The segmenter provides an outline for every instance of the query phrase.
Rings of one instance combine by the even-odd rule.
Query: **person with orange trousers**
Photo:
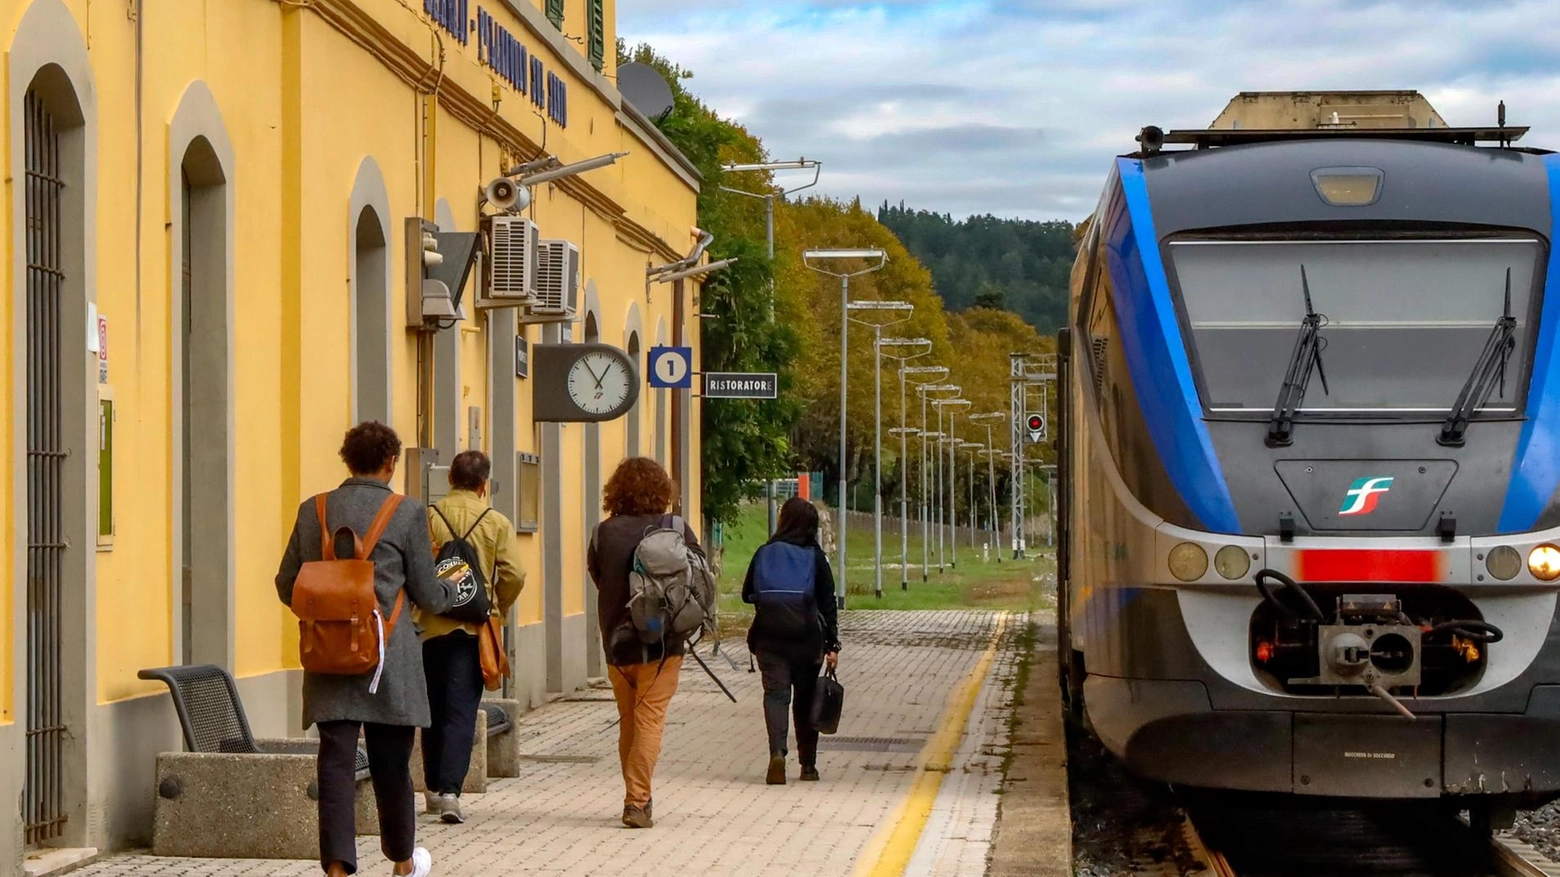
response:
[[[610,516],[599,524],[591,540],[587,560],[588,571],[599,593],[598,615],[608,671],[620,717],[619,750],[625,789],[622,823],[629,828],[653,827],[651,781],[660,752],[669,704],[676,690],[685,650],[682,641],[646,644],[639,639],[629,609],[629,579],[636,549],[647,531],[680,524],[687,545],[702,556],[702,548],[688,525],[668,514],[676,487],[664,468],[653,459],[638,457],[622,462],[604,489],[603,510]]]

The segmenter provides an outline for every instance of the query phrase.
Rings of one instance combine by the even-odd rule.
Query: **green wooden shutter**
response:
[[[564,0],[547,0],[546,9],[546,15],[553,25],[561,30],[564,18]]]
[[[588,0],[587,5],[588,31],[588,52],[590,61],[595,69],[600,72],[604,69],[605,51],[605,37],[604,0]]]

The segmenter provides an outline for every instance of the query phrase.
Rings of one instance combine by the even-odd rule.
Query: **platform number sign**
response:
[[[663,389],[690,389],[692,385],[692,349],[688,347],[662,347],[652,347],[649,353],[649,384],[652,388]]]
[[[1045,438],[1046,430],[1046,425],[1045,418],[1040,414],[1033,413],[1028,415],[1026,423],[1031,443],[1037,443]]]

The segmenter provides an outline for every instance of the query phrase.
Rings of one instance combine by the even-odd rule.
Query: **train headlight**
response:
[[[1528,569],[1534,577],[1547,582],[1560,578],[1560,548],[1549,544],[1545,544],[1535,547],[1528,556]]]
[[[1246,576],[1250,569],[1250,558],[1245,549],[1232,545],[1221,547],[1214,557],[1215,570],[1224,578],[1230,580],[1237,580]]]
[[[1486,567],[1491,576],[1500,581],[1508,581],[1516,577],[1521,570],[1521,556],[1517,550],[1509,546],[1499,546],[1488,552],[1486,559]]]
[[[1206,574],[1208,567],[1208,554],[1199,544],[1184,542],[1173,547],[1169,554],[1168,563],[1171,573],[1181,582],[1190,582],[1198,580]],[[1560,552],[1556,553],[1556,572],[1560,575]]]

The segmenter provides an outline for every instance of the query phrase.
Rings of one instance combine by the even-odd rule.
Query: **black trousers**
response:
[[[462,632],[456,632],[423,642],[423,657],[431,714],[431,727],[423,731],[422,742],[426,787],[431,793],[459,795],[470,767],[471,753],[475,738],[476,713],[480,703],[483,685],[477,638]]]
[[[760,651],[756,654],[764,691],[764,714],[771,754],[787,754],[788,710],[794,715],[799,761],[803,767],[815,767],[819,733],[811,724],[812,705],[822,664],[815,659],[801,659],[776,652]]]
[[[415,731],[413,727],[344,721],[319,723],[320,744],[317,762],[318,804],[322,868],[339,861],[350,875],[357,872],[355,808],[356,753],[361,728],[366,745],[381,828],[381,848],[388,859],[395,862],[409,861],[415,849],[415,800],[409,766]]]

